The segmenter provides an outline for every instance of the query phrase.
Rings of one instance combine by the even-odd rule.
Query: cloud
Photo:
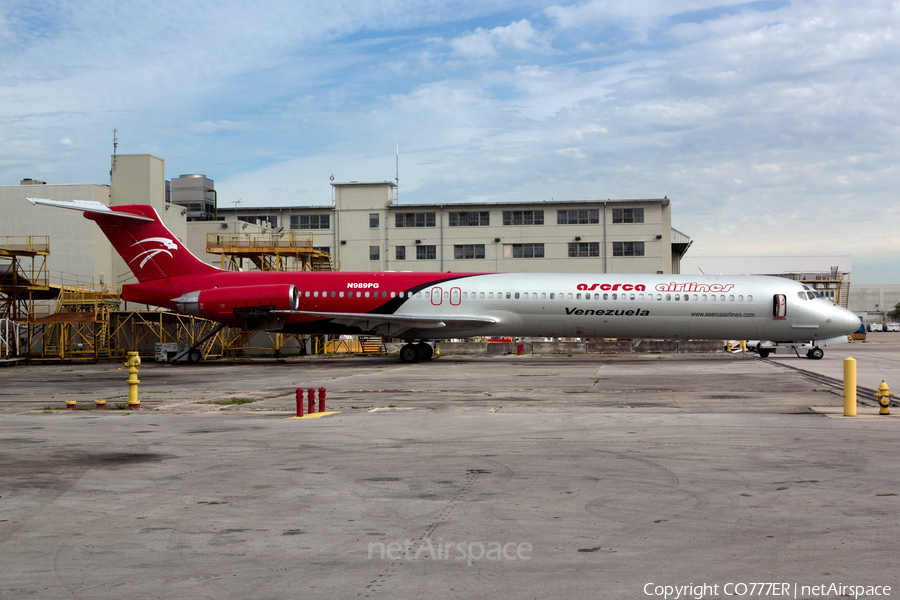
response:
[[[241,131],[251,128],[248,123],[235,122],[228,120],[219,121],[215,123],[207,120],[199,123],[192,123],[189,128],[191,132],[209,134],[224,131]]]
[[[528,20],[523,19],[506,26],[500,26],[487,30],[480,27],[473,32],[456,38],[451,41],[451,46],[455,54],[463,57],[476,58],[486,58],[497,56],[501,49],[510,49],[520,51],[532,51],[545,48],[547,43],[541,40]]]

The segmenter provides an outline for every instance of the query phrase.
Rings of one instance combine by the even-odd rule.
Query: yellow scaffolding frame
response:
[[[235,233],[223,234],[211,233],[207,234],[207,253],[220,254],[221,268],[236,271],[243,270],[243,260],[249,260],[259,271],[338,271],[340,266],[326,253],[313,248],[313,234],[308,232],[291,232],[279,233]]]
[[[49,236],[5,236],[0,238],[0,305],[0,318],[6,318],[15,321],[23,321],[34,317],[33,305],[36,300],[43,300],[54,298],[56,294],[50,288],[46,259],[50,251]]]

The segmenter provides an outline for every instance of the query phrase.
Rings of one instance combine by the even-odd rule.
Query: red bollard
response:
[[[303,392],[302,388],[297,387],[295,396],[296,400],[296,417],[303,417]]]
[[[309,388],[307,392],[308,408],[308,414],[315,414],[315,388]]]
[[[318,410],[320,413],[325,411],[325,404],[326,390],[323,386],[318,389],[318,395],[319,403]]]

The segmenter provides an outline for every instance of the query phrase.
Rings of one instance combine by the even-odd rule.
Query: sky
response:
[[[201,172],[214,180],[221,206],[329,205],[331,175],[337,182],[394,180],[398,145],[400,203],[671,198],[673,226],[694,239],[689,256],[853,255],[853,283],[900,284],[900,2],[874,1],[589,0],[582,2],[371,0],[231,2],[36,1],[0,0],[0,185],[13,185],[27,177],[54,183],[107,183],[114,128],[121,154],[150,153],[166,160],[166,177]]]

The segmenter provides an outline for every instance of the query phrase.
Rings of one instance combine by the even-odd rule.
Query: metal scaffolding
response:
[[[244,260],[250,261],[259,271],[338,271],[340,266],[328,254],[313,247],[313,234],[308,232],[286,232],[280,233],[217,234],[213,233],[207,234],[207,253],[219,254],[221,259],[221,268],[235,271],[244,270]]]
[[[59,291],[51,288],[46,263],[47,257],[50,253],[49,236],[0,236],[0,317],[16,321],[25,321],[34,316],[35,301],[55,299]]]

